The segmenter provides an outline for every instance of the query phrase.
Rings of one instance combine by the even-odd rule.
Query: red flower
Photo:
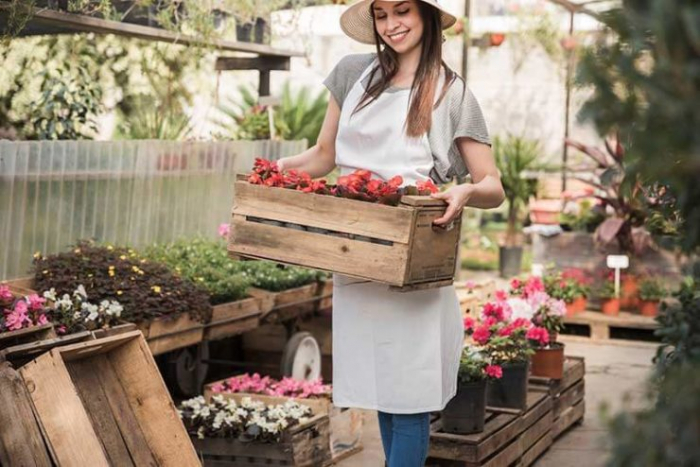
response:
[[[473,338],[477,343],[481,345],[485,345],[489,340],[491,336],[491,333],[488,326],[483,325],[476,328],[473,334]]]
[[[527,332],[526,337],[530,340],[534,341],[544,346],[549,342],[549,335],[548,331],[544,328],[540,327],[531,327]]]
[[[524,318],[517,318],[510,324],[515,328],[524,328],[529,329],[532,325],[531,321],[528,320]]]
[[[509,300],[508,299],[508,295],[506,291],[502,290],[497,290],[494,295],[496,300],[501,302]]]
[[[427,179],[427,180],[423,182],[419,181],[416,184],[418,191],[422,194],[426,192],[431,194],[436,193],[439,191],[437,186],[435,185],[431,179]]]
[[[511,324],[502,328],[498,331],[498,335],[503,337],[507,337],[511,335],[514,330],[515,327]]]
[[[474,329],[475,323],[474,319],[470,317],[465,317],[463,321],[464,328],[466,331],[470,331]]]
[[[503,378],[502,377],[503,373],[502,371],[502,367],[498,365],[488,365],[485,370],[487,376],[497,379]]]
[[[514,277],[511,281],[510,285],[512,289],[519,289],[522,285],[521,281],[519,279],[515,278]]]

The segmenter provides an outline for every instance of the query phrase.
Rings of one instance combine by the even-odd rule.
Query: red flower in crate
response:
[[[421,195],[426,194],[431,194],[436,193],[439,191],[437,186],[433,182],[430,178],[423,182],[420,181],[416,183],[416,187]]]

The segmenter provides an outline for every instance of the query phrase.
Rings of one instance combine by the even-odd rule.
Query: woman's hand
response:
[[[462,184],[460,185],[455,185],[446,191],[432,194],[431,197],[435,199],[441,199],[447,202],[448,206],[443,216],[434,220],[433,223],[439,226],[447,226],[456,218],[461,215],[463,209],[467,204],[473,192],[474,185],[470,184]]]

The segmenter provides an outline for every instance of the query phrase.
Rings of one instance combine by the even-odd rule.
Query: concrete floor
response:
[[[605,426],[600,410],[602,404],[606,404],[613,413],[619,411],[624,407],[637,405],[643,395],[645,381],[652,366],[651,361],[656,349],[656,345],[641,343],[594,344],[585,339],[569,338],[564,336],[560,339],[567,344],[566,354],[586,357],[586,412],[584,422],[570,430],[556,441],[554,445],[534,464],[538,467],[599,467],[605,464],[608,449]],[[338,467],[380,467],[384,465],[384,457],[375,412],[366,412],[363,438],[364,450],[338,463]]]

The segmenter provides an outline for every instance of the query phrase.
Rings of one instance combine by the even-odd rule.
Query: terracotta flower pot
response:
[[[531,373],[533,376],[544,377],[554,379],[559,379],[563,378],[564,366],[564,344],[559,343],[550,344],[550,348],[541,349],[537,349],[531,359]]]
[[[627,309],[633,309],[637,308],[639,299],[638,294],[639,285],[638,284],[638,278],[633,275],[627,275],[622,279],[620,294],[621,295],[620,302],[620,308]]]
[[[503,375],[500,379],[489,381],[487,387],[487,402],[488,406],[520,409],[526,409],[529,366],[529,361],[525,362],[511,363],[502,364]]]
[[[616,298],[611,298],[607,299],[603,299],[601,306],[602,312],[607,315],[615,316],[619,314],[620,308],[620,299]]]
[[[641,315],[651,317],[657,316],[658,312],[659,305],[659,301],[647,300],[639,300],[639,308]]]
[[[570,303],[566,303],[566,316],[572,316],[578,313],[582,312],[586,310],[587,302],[586,297],[577,297],[574,301]]]
[[[487,381],[483,380],[478,382],[458,384],[457,393],[441,413],[442,425],[443,431],[447,433],[462,434],[471,434],[483,432],[484,428],[486,409],[486,395]]]

